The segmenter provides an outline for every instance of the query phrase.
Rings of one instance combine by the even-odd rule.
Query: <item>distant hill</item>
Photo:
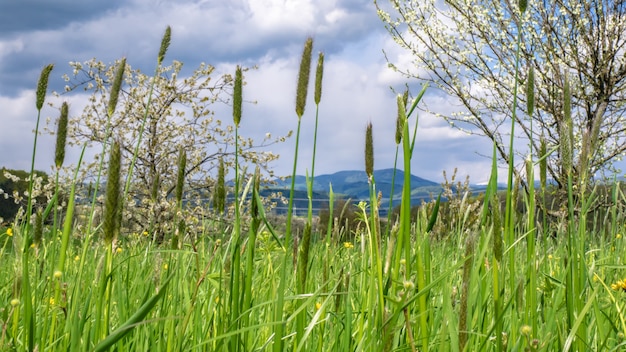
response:
[[[364,200],[369,200],[369,187],[367,175],[364,171],[353,170],[335,172],[334,174],[315,175],[313,188],[314,194],[313,208],[321,208],[326,206],[331,185],[336,198],[351,199],[355,201]],[[381,207],[388,207],[388,201],[393,188],[394,205],[399,204],[400,195],[403,187],[404,171],[396,169],[395,182],[393,177],[394,169],[374,170],[374,179],[376,183],[376,192],[382,192],[383,197]],[[441,190],[441,184],[411,174],[412,202],[415,206],[423,201],[427,201],[438,194]],[[298,175],[295,179],[294,205],[298,208],[306,207],[308,203],[306,196],[306,176]],[[281,192],[283,196],[288,197],[292,179],[288,177],[283,180],[276,179],[274,184],[265,186],[265,192]]]
[[[329,185],[332,185],[333,191],[337,194],[356,195],[360,194],[365,197],[369,197],[368,182],[367,174],[363,171],[354,170],[352,171],[340,171],[332,174],[316,175],[314,179],[313,191],[329,192]],[[392,185],[394,169],[390,169],[374,170],[374,177],[378,190],[384,193],[389,193]],[[416,188],[434,186],[439,186],[438,183],[415,176],[411,174],[411,187]],[[396,169],[394,193],[399,191],[402,187],[404,171]],[[305,176],[296,176],[295,183],[295,190],[306,190],[306,180]],[[277,178],[275,188],[290,188],[292,178],[288,177],[282,181]]]

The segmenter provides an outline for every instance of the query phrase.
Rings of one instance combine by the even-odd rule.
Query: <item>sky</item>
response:
[[[372,0],[107,0],[3,0],[0,4],[0,127],[0,166],[15,169],[30,170],[36,118],[35,90],[41,69],[50,62],[56,65],[50,77],[49,90],[62,91],[65,84],[62,75],[71,75],[70,61],[82,62],[95,58],[109,64],[124,56],[133,68],[152,73],[165,27],[172,26],[172,41],[163,64],[181,60],[189,72],[203,62],[213,65],[218,73],[231,73],[237,65],[259,68],[246,72],[245,80],[243,113],[240,134],[261,141],[267,133],[279,136],[296,129],[295,94],[298,67],[304,41],[309,36],[314,37],[313,74],[318,51],[324,52],[325,62],[316,156],[315,174],[328,174],[343,170],[364,170],[364,141],[367,122],[373,124],[375,169],[393,168],[395,151],[396,91],[402,91],[407,83],[414,95],[421,89],[421,82],[402,76],[389,68],[384,53],[396,65],[410,65],[410,55],[395,44],[378,17]],[[485,183],[489,178],[491,145],[487,140],[453,129],[440,118],[420,112],[416,146],[411,167],[414,175],[435,181],[443,181],[443,171],[450,175],[456,167],[459,179],[469,175],[471,183]],[[310,166],[313,144],[312,132],[315,120],[315,106],[312,100],[313,77],[306,109],[303,117],[297,173],[303,175]],[[277,175],[291,175],[295,140],[294,136],[285,142],[271,146],[271,151],[281,157],[271,165]],[[49,172],[54,159],[54,136],[41,135],[38,140],[36,168]],[[448,115],[454,108],[446,97],[430,89],[423,99],[433,111]],[[230,108],[216,103],[216,117],[231,124],[232,114]],[[80,114],[79,105],[86,97],[70,97],[71,115]],[[42,113],[43,122],[58,117],[58,110],[46,106]],[[77,151],[69,151],[65,163],[75,163],[79,157]]]

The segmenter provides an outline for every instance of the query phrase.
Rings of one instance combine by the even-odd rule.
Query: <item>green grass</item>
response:
[[[278,233],[268,222],[258,191],[258,180],[236,170],[237,205],[234,219],[225,225],[220,217],[198,217],[194,232],[184,231],[184,223],[176,221],[161,245],[147,232],[118,231],[115,224],[105,226],[105,237],[90,205],[86,216],[73,218],[74,204],[69,201],[61,231],[46,225],[39,243],[32,242],[36,229],[25,218],[0,229],[0,351],[127,351],[138,350],[171,351],[260,351],[272,349],[283,351],[496,351],[505,350],[552,351],[575,350],[619,351],[626,347],[626,237],[626,216],[621,205],[626,199],[618,184],[611,193],[614,205],[600,213],[591,213],[596,196],[593,187],[580,197],[570,185],[566,217],[550,223],[536,218],[534,197],[509,198],[503,213],[496,186],[496,162],[494,158],[491,182],[479,205],[463,195],[447,210],[455,225],[447,227],[439,217],[439,202],[411,214],[408,186],[404,191],[399,223],[380,231],[375,180],[370,178],[371,201],[358,206],[364,224],[347,243],[332,236],[340,230],[321,223],[307,241],[297,242],[288,221],[286,233]],[[418,123],[412,115],[423,96],[422,90],[407,113],[405,97],[398,97],[403,164],[408,177]],[[235,125],[240,124],[241,110],[234,111]],[[516,191],[516,181],[509,179],[509,190]],[[592,219],[592,214],[602,214],[602,219]],[[298,124],[304,110],[297,110]],[[112,200],[111,209],[122,206]],[[249,194],[255,202],[246,203]]]

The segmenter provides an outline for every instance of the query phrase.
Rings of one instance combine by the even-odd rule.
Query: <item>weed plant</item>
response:
[[[359,204],[358,214],[366,225],[340,240],[341,224],[333,222],[334,196],[331,191],[328,222],[319,227],[321,234],[297,241],[291,230],[292,213],[288,214],[285,233],[279,233],[269,224],[259,192],[259,171],[247,181],[238,166],[235,170],[235,220],[228,226],[223,226],[225,193],[223,163],[214,200],[219,217],[205,218],[198,236],[187,233],[183,219],[177,218],[164,242],[156,243],[151,232],[127,233],[121,230],[119,213],[124,206],[124,192],[132,178],[129,173],[125,186],[118,165],[125,162],[115,142],[103,152],[109,156],[104,224],[93,223],[93,212],[82,225],[73,215],[76,181],[64,186],[71,190],[65,211],[55,215],[53,226],[31,226],[31,201],[25,214],[0,230],[0,350],[7,351],[259,351],[271,349],[275,351],[568,351],[616,351],[626,349],[626,259],[624,193],[617,182],[610,193],[612,204],[600,219],[586,219],[597,200],[595,186],[570,183],[566,216],[554,222],[535,217],[535,197],[543,202],[546,184],[544,174],[539,190],[527,192],[520,206],[512,206],[520,185],[509,173],[507,199],[503,209],[497,189],[497,166],[494,152],[491,179],[479,206],[464,195],[447,211],[454,212],[455,226],[440,226],[438,200],[410,215],[410,166],[417,133],[417,118],[412,116],[426,88],[408,105],[406,96],[398,96],[398,134],[405,174],[399,220],[383,232],[379,229],[377,192],[373,172],[374,139],[371,124],[366,130],[365,167],[369,174],[370,200]],[[237,68],[235,84],[234,132],[241,122],[242,68]],[[185,151],[180,151],[176,206],[181,210],[185,170]],[[534,164],[541,166],[548,151],[543,147],[536,157],[527,159],[527,184],[534,184]],[[307,83],[299,80],[296,109],[299,126],[304,110]],[[309,66],[313,40],[306,40],[302,66]],[[168,28],[157,63],[161,65],[171,36]],[[38,113],[43,103],[45,85],[40,81],[37,98]],[[447,228],[448,234],[433,234],[433,228]],[[294,170],[298,161],[298,126]],[[309,180],[311,186],[315,168],[313,160]],[[314,231],[308,216],[307,231]],[[48,66],[41,75],[47,82]],[[564,102],[572,98],[564,91]],[[138,157],[132,154],[130,164]]]

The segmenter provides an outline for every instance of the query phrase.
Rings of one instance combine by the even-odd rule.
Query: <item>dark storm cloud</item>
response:
[[[5,0],[0,3],[0,38],[10,36],[18,32],[37,30],[48,30],[60,28],[67,26],[69,22],[76,21],[87,21],[96,17],[102,16],[105,12],[115,8],[124,2],[121,0],[109,0],[105,1],[97,0]]]

